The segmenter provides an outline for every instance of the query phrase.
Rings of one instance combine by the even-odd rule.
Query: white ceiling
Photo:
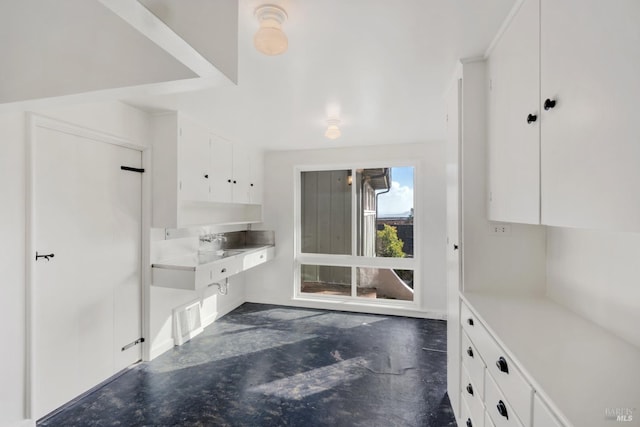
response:
[[[445,139],[443,93],[452,76],[457,59],[482,55],[514,4],[514,0],[308,0],[273,1],[285,8],[289,17],[283,27],[289,38],[289,49],[284,55],[273,57],[261,55],[253,49],[252,38],[258,26],[252,12],[265,1],[239,0],[239,20],[238,85],[184,94],[172,95],[133,101],[160,108],[179,109],[196,119],[206,121],[223,136],[270,149],[288,149],[418,142]],[[323,136],[327,117],[334,114],[341,119],[342,137],[332,142]]]
[[[287,10],[289,18],[283,27],[289,38],[289,50],[281,56],[267,57],[256,52],[251,42],[258,25],[252,12],[265,1],[239,0],[238,85],[177,94],[131,99],[130,103],[160,109],[180,110],[196,119],[206,122],[220,134],[231,139],[270,149],[298,149],[419,142],[444,139],[445,133],[443,94],[451,79],[457,59],[482,55],[511,9],[516,0],[400,0],[273,0]],[[342,137],[332,142],[323,136],[327,117],[337,115],[341,121]]]

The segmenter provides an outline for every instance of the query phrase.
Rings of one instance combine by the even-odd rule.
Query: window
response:
[[[414,196],[415,166],[392,166],[388,167],[359,167],[324,170],[299,170],[298,248],[297,253],[298,279],[296,285],[296,296],[348,300],[354,299],[364,303],[375,303],[379,300],[397,300],[401,303],[415,303],[414,275],[417,276],[415,257]]]

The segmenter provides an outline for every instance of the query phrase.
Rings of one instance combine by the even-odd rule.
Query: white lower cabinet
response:
[[[484,361],[481,359],[480,354],[465,332],[462,332],[462,363],[463,367],[467,372],[472,383],[476,385],[477,393],[482,398],[484,397],[485,369]]]
[[[461,426],[472,427],[483,427],[483,418],[479,419],[476,419],[469,408],[467,401],[461,393],[461,404],[460,406]]]
[[[536,393],[533,400],[533,427],[562,427],[562,425],[555,416],[545,403],[540,398]]]
[[[516,364],[492,336],[492,335],[467,305],[462,303],[460,313],[460,320],[462,329],[461,368],[461,394],[466,401],[474,419],[484,420],[486,411],[495,426],[531,427],[532,400],[533,390],[518,368]],[[473,388],[473,397],[468,392],[468,386]]]
[[[491,376],[487,373],[486,384],[486,391],[485,402],[487,406],[487,411],[491,419],[497,427],[522,427],[523,425],[520,420],[517,412],[510,403]]]
[[[486,427],[495,427],[495,425],[491,419],[489,413],[487,412],[485,412],[484,425]]]
[[[479,424],[483,419],[484,409],[484,405],[482,399],[478,390],[482,387],[473,383],[466,369],[463,364],[461,375],[461,386],[462,400],[466,403],[471,419],[475,421]]]

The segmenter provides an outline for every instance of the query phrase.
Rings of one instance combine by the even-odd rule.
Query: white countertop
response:
[[[197,270],[201,268],[205,268],[220,261],[234,259],[266,248],[275,247],[272,245],[257,245],[253,246],[247,246],[240,248],[229,248],[224,250],[231,252],[239,251],[236,255],[226,256],[218,256],[215,251],[199,252],[168,259],[162,260],[152,264],[152,268],[157,268],[181,270]]]
[[[564,423],[578,427],[617,425],[640,426],[640,349],[558,304],[542,296],[506,296],[493,294],[468,292],[461,295],[472,310],[483,322],[499,343],[516,362],[536,390],[562,418]],[[632,422],[619,423],[605,419],[605,411],[609,408],[627,408],[634,409]]]

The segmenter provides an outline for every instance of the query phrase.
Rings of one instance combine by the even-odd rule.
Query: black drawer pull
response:
[[[502,400],[500,400],[497,405],[497,409],[500,415],[508,419],[508,414],[506,406]]]
[[[504,357],[500,357],[496,363],[496,365],[500,371],[508,374],[509,372],[508,365]]]
[[[473,351],[471,347],[468,347],[467,352],[468,356],[473,358],[474,356],[474,355]]]
[[[473,426],[470,418],[468,418],[466,422],[466,426],[468,427],[472,427]]]
[[[530,124],[537,121],[537,115],[531,114],[530,113],[527,117],[527,123]]]
[[[472,318],[468,318],[467,321],[468,324],[472,326],[474,325],[474,322]]]
[[[221,273],[225,273],[227,270],[228,269],[224,268],[221,270]]]
[[[471,384],[468,384],[466,387],[466,391],[471,395],[473,396],[474,395],[473,388]]]
[[[547,110],[553,109],[556,105],[556,100],[552,100],[548,98],[547,98],[544,103],[544,109]]]

